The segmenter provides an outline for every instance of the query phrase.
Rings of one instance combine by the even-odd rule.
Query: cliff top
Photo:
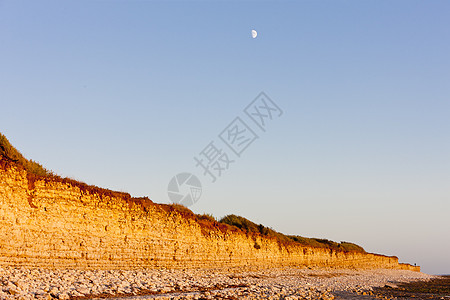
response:
[[[218,230],[225,232],[240,231],[253,236],[260,236],[265,238],[274,239],[283,244],[294,244],[314,248],[326,248],[334,251],[353,252],[359,252],[366,253],[363,248],[355,244],[347,242],[343,242],[337,243],[326,239],[308,238],[295,235],[286,235],[278,232],[261,224],[257,224],[243,217],[234,215],[228,215],[217,221],[212,215],[204,214],[195,214],[190,210],[182,205],[174,204],[155,204],[148,197],[138,198],[134,198],[128,193],[114,191],[87,184],[73,179],[61,177],[46,169],[40,164],[32,160],[26,159],[8,140],[4,135],[0,133],[0,167],[4,169],[13,166],[26,171],[28,181],[28,185],[30,189],[34,188],[34,183],[39,180],[47,182],[58,182],[71,185],[79,188],[82,192],[121,199],[127,202],[132,202],[141,206],[144,211],[148,205],[155,206],[164,211],[177,214],[188,220],[193,220],[198,223],[205,233],[211,230]]]

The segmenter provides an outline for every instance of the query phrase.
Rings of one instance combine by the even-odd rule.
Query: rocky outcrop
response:
[[[407,269],[419,271],[419,267],[398,263],[398,258],[366,253],[337,251],[324,248],[304,247],[297,243],[283,243],[275,239],[246,233],[218,223],[203,224],[166,205],[156,204],[147,199],[134,199],[123,193],[103,192],[67,181],[48,178],[33,178],[21,167],[0,156],[0,265],[17,266],[34,266],[48,268],[177,268],[244,267],[259,268],[290,266]]]

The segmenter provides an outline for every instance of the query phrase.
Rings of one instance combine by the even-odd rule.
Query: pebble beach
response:
[[[283,268],[252,271],[235,269],[227,270],[218,269],[200,270],[169,270],[165,269],[119,270],[53,270],[33,268],[22,268],[2,267],[0,271],[0,300],[19,299],[59,299],[63,300],[74,299],[90,299],[115,298],[125,300],[162,299],[292,299],[352,299],[347,295],[373,296],[373,289],[377,287],[394,286],[399,283],[421,280],[429,280],[435,277],[423,273],[404,270],[385,270],[312,269],[304,268]]]

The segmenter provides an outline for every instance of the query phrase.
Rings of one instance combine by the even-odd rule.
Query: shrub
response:
[[[231,214],[233,215],[228,215],[222,218],[219,222],[225,224],[237,227],[238,228],[245,232],[258,234],[262,236],[274,238],[281,242],[293,242],[287,236],[272,229],[264,226],[261,224],[257,224],[243,217]]]
[[[258,225],[244,218],[233,214],[225,216],[219,222],[238,227],[240,229],[247,232],[255,232],[253,233],[259,232]]]
[[[198,220],[205,220],[213,223],[217,221],[216,220],[213,215],[209,214],[197,214],[196,216]]]
[[[366,252],[363,248],[355,244],[348,242],[343,242],[337,243],[326,239],[308,238],[297,236],[289,236],[278,232],[261,224],[257,224],[243,217],[232,214],[224,217],[218,222],[212,215],[208,214],[197,215],[183,205],[177,204],[158,204],[158,207],[168,212],[174,212],[186,219],[192,219],[199,223],[204,233],[207,234],[209,230],[220,230],[224,232],[239,230],[271,238],[275,238],[278,242],[285,243],[296,243],[303,246],[319,248],[324,248],[339,251]],[[148,211],[149,207],[154,204],[149,198],[131,198],[130,194],[121,192],[117,192],[101,188],[68,178],[62,178],[54,174],[36,162],[26,159],[18,150],[13,147],[4,135],[0,133],[0,155],[7,159],[0,160],[1,164],[12,162],[24,168],[27,172],[27,176],[29,189],[33,189],[35,180],[56,181],[78,187],[82,193],[98,194],[102,196],[107,196],[121,198],[128,202],[129,204],[134,203],[142,206],[144,211]],[[259,244],[255,242],[254,247],[258,249],[262,248]]]
[[[27,174],[28,184],[29,189],[33,189],[36,180],[43,180],[46,182],[56,181],[78,187],[83,193],[98,194],[104,196],[117,197],[122,198],[128,201],[132,198],[129,193],[117,192],[105,189],[92,185],[87,184],[70,178],[61,178],[45,168],[35,161],[26,159],[17,149],[13,147],[5,136],[0,133],[0,155],[4,157],[8,161],[10,161],[26,170]]]
[[[348,242],[342,241],[341,240],[340,245],[344,250],[345,251],[365,252],[365,250],[360,246],[356,244]]]
[[[8,140],[4,135],[0,133],[0,154],[6,158],[22,166],[28,173],[39,176],[47,176],[52,175],[52,172],[48,171],[41,165],[35,161],[26,159],[17,149],[12,146]]]
[[[247,219],[243,217],[232,214],[224,217],[218,222],[236,227],[245,232],[254,233],[264,236],[269,237],[275,238],[279,241],[285,243],[297,243],[302,246],[318,248],[324,248],[331,249],[337,251],[342,251],[365,252],[363,248],[355,244],[347,242],[343,242],[339,243],[325,239],[313,238],[307,238],[299,236],[293,236],[285,235],[274,230],[270,228],[266,227],[261,224],[258,225]],[[256,249],[256,243],[255,246]]]
[[[195,219],[195,215],[190,209],[185,206],[181,204],[177,204],[173,203],[175,204],[160,204],[160,207],[167,212],[175,212],[187,219]]]

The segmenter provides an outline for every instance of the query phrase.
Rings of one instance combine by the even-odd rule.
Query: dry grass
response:
[[[31,160],[26,159],[17,149],[12,146],[8,140],[4,135],[0,133],[0,155],[17,164],[22,166],[27,172],[33,174],[37,176],[47,176],[53,174],[47,170],[38,163]]]
[[[13,165],[27,172],[28,186],[30,190],[34,189],[36,181],[43,181],[47,183],[52,182],[57,182],[77,187],[81,190],[82,193],[89,194],[97,194],[102,196],[106,196],[120,198],[127,200],[131,199],[130,194],[126,193],[113,191],[84,183],[70,178],[63,178],[46,169],[41,165],[35,161],[26,159],[17,149],[13,147],[5,136],[0,133],[0,154],[1,160],[0,167],[4,168]]]
[[[228,224],[236,227],[247,233],[253,233],[270,238],[274,238],[283,243],[294,243],[298,245],[316,248],[324,248],[336,251],[353,252],[360,252],[365,253],[365,250],[361,247],[355,244],[347,242],[342,242],[338,243],[324,239],[308,238],[297,236],[293,236],[285,235],[263,225],[254,223],[244,217],[233,215],[227,215],[219,221],[222,223]]]
[[[95,193],[101,197],[119,198],[123,200],[130,205],[139,205],[146,212],[150,211],[150,207],[156,207],[169,214],[174,214],[178,215],[186,220],[191,220],[197,222],[201,228],[202,232],[205,236],[209,236],[212,231],[220,231],[225,233],[236,232],[241,232],[254,237],[258,236],[278,241],[279,244],[291,244],[316,248],[326,248],[331,250],[349,252],[365,252],[363,248],[355,244],[347,242],[338,243],[324,239],[307,238],[299,236],[291,236],[285,235],[263,225],[254,223],[243,217],[235,215],[228,215],[217,221],[211,214],[195,214],[185,206],[178,204],[155,204],[148,197],[138,198],[132,198],[130,194],[122,192],[117,192],[91,185],[69,178],[63,178],[46,169],[36,162],[26,159],[18,150],[13,147],[4,135],[0,133],[0,167],[6,168],[10,166],[15,166],[27,172],[28,186],[30,190],[35,189],[35,181],[44,181],[47,183],[56,182],[80,188],[81,193],[94,195]],[[255,249],[261,248],[255,241]]]

